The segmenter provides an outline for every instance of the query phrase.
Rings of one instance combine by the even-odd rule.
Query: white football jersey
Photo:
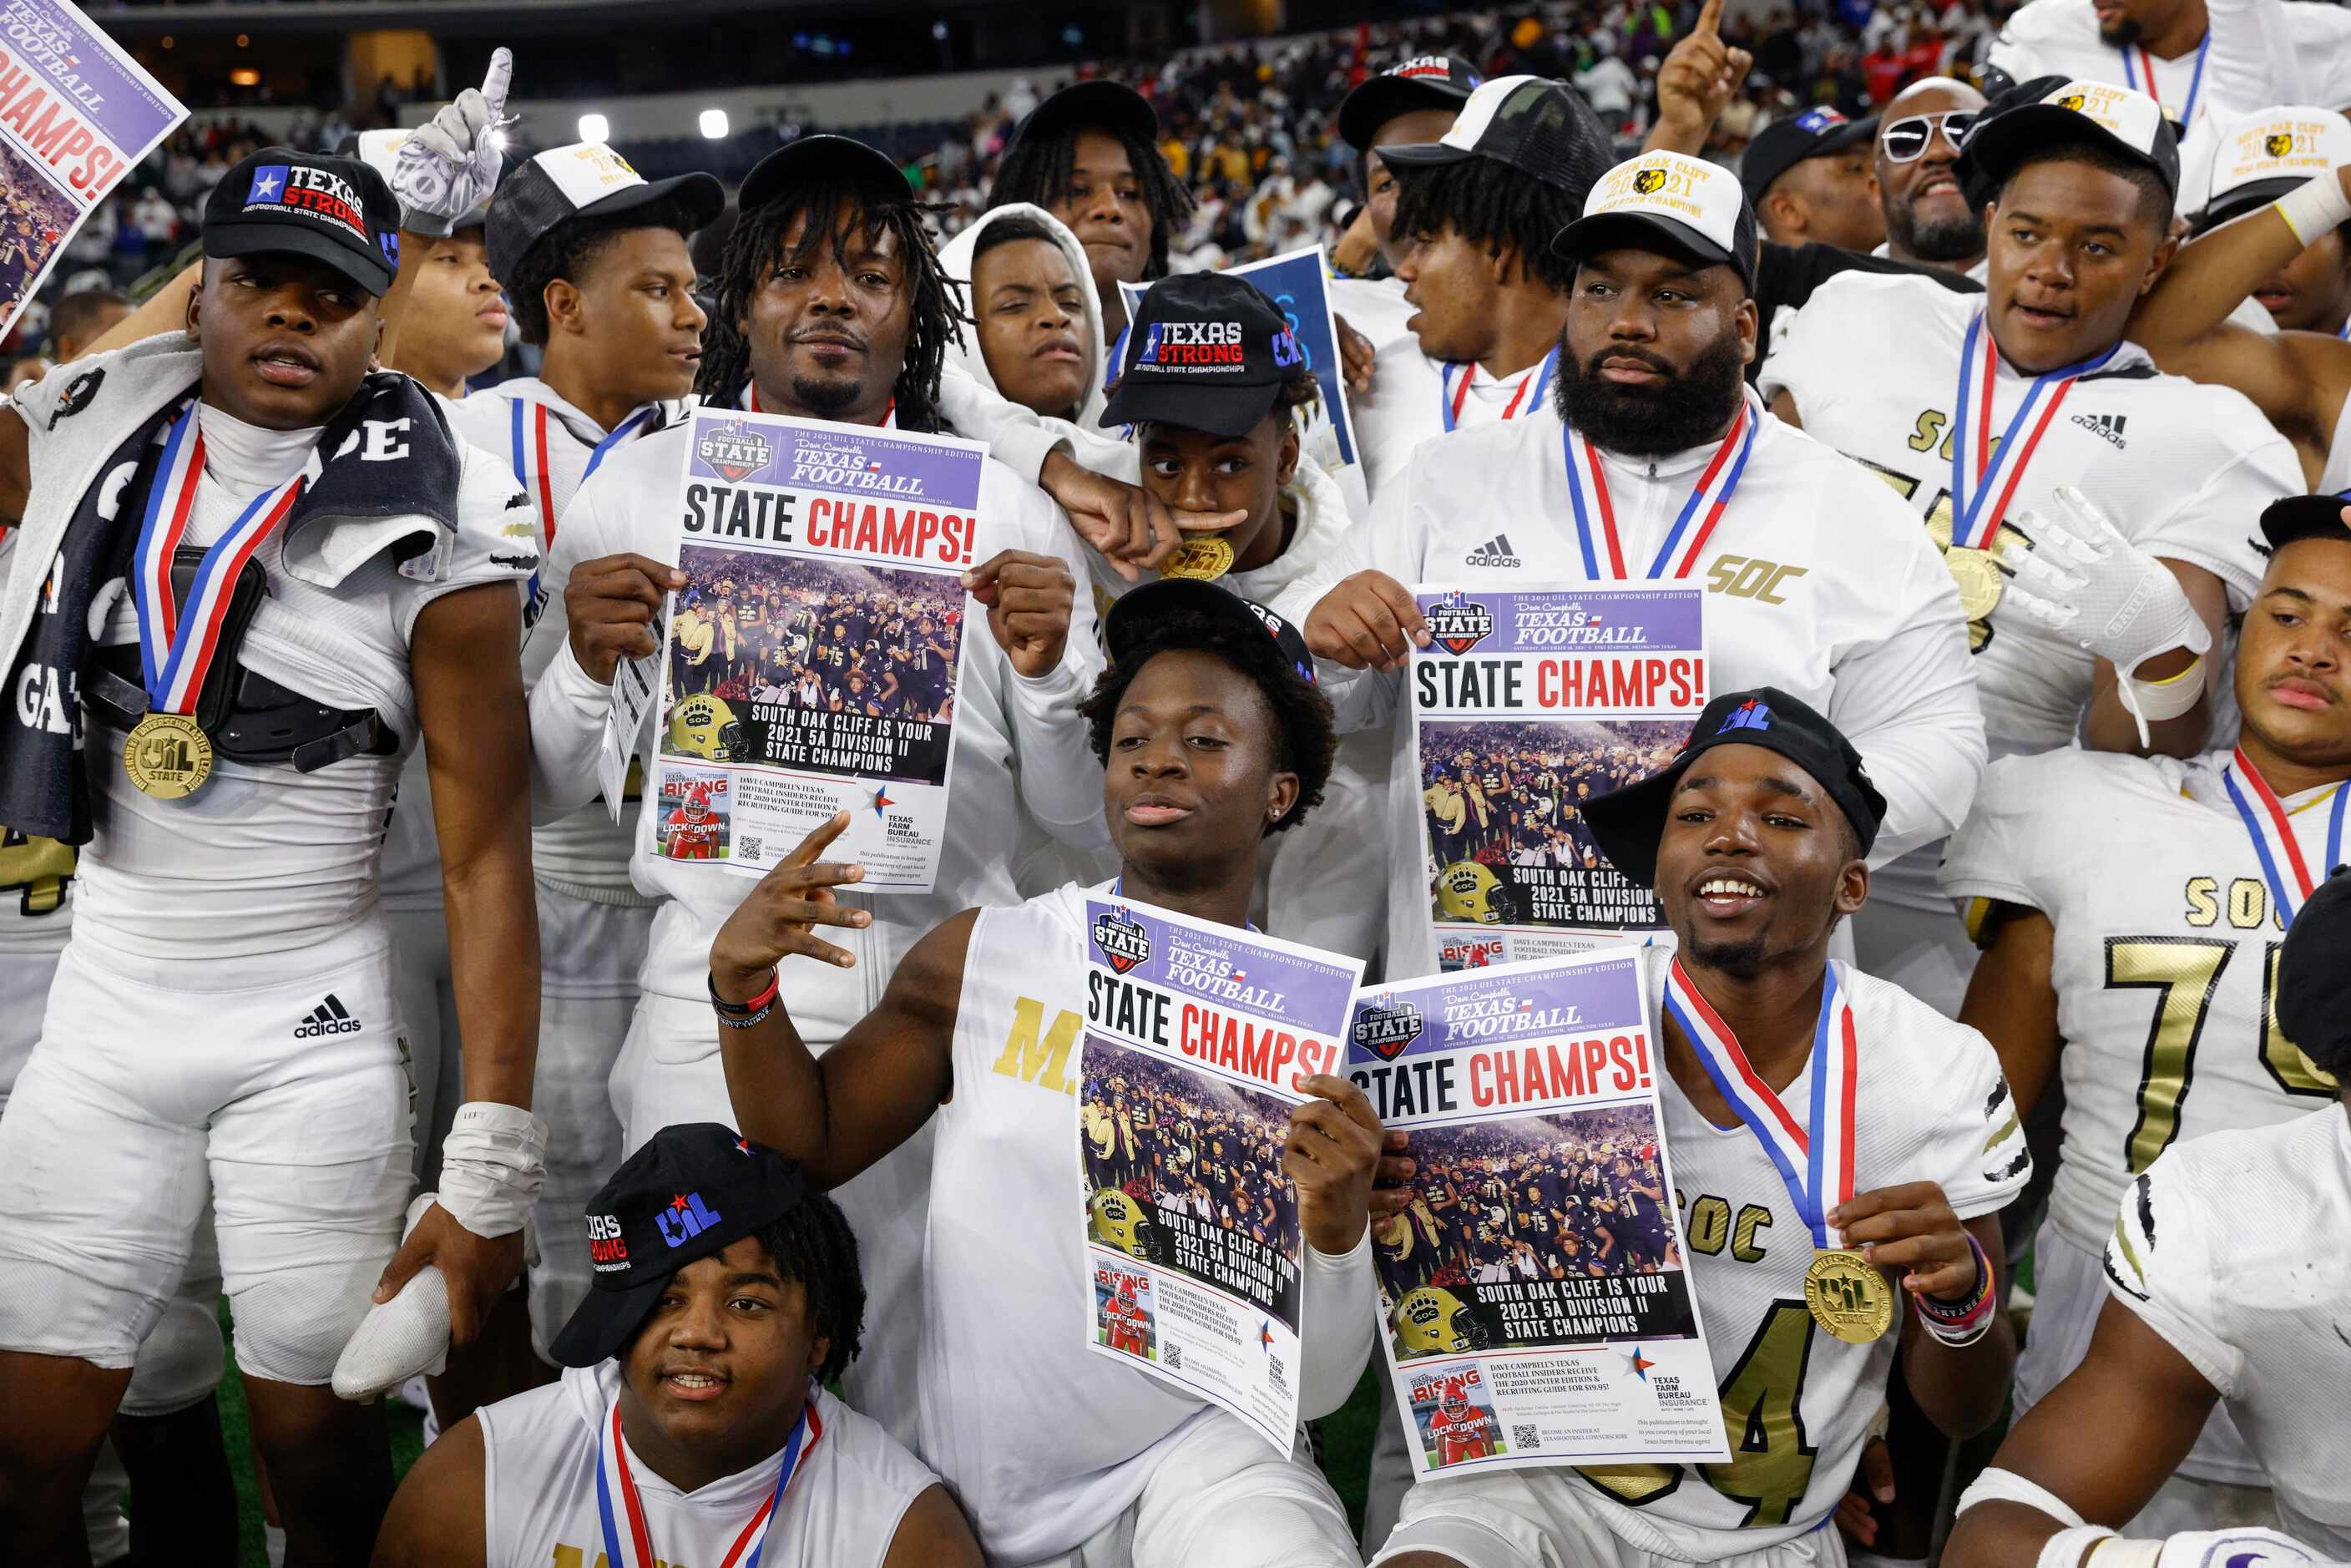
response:
[[[1855,745],[1890,805],[1872,862],[1942,837],[1964,815],[1983,757],[1975,689],[1957,592],[1932,546],[1877,480],[1823,444],[1768,414],[1750,396],[1755,441],[1735,493],[1680,582],[1704,588],[1711,692],[1774,685],[1825,713]],[[1426,443],[1375,503],[1370,527],[1351,529],[1324,562],[1282,593],[1272,608],[1301,625],[1322,593],[1356,570],[1378,570],[1405,585],[1432,582],[1503,589],[1590,581],[1573,517],[1562,422],[1544,413]],[[1404,978],[1437,970],[1429,921],[1422,794],[1398,676],[1324,666],[1323,678],[1345,729],[1394,722],[1385,832],[1379,841],[1389,872],[1387,973]],[[1678,512],[1718,447],[1643,459],[1600,454],[1630,570],[1638,576],[1672,536]]]
[[[2213,572],[2226,585],[2231,612],[2242,612],[2259,584],[2264,562],[2254,543],[2257,517],[2269,501],[2303,490],[2297,455],[2241,392],[2158,373],[2137,347],[2125,343],[2102,370],[2074,382],[2044,430],[2005,512],[1996,549],[2018,548],[2029,528],[2021,514],[2053,515],[2057,486],[2080,487],[2142,549]],[[1791,393],[1807,432],[1875,472],[1921,517],[1938,549],[1949,547],[1953,523],[1952,442],[1963,341],[1982,301],[1918,278],[1851,272],[1824,283],[1762,373],[1764,396]],[[2004,596],[1989,615],[1969,626],[1989,747],[1993,758],[2065,746],[2073,737],[2093,691],[2094,658],[2041,626]],[[1876,879],[1872,894],[1911,908],[1940,912],[1931,854],[1920,854]],[[1996,376],[1990,427],[2004,431],[2034,383],[2001,359]]]
[[[2050,1199],[2049,1219],[2074,1247],[2094,1255],[2104,1243],[2127,1184],[2168,1146],[2221,1130],[2265,1126],[2298,1118],[2336,1090],[2275,1028],[2269,1005],[2283,929],[2252,838],[2223,789],[2224,751],[2185,762],[2066,749],[1993,763],[1968,822],[1949,842],[1941,883],[1952,897],[2001,901],[2042,911],[2055,926],[2052,979],[2057,998],[2064,1092],[2063,1155]],[[2283,799],[2309,865],[2323,865],[2336,785]]]
[[[484,1445],[486,1568],[570,1568],[603,1563],[606,1553],[598,1495],[599,1435],[621,1387],[619,1362],[609,1359],[593,1368],[568,1368],[559,1381],[478,1409]],[[938,1479],[871,1420],[814,1386],[801,1454],[758,1554],[763,1568],[880,1568],[907,1508]],[[656,1476],[631,1449],[630,1465],[653,1548],[666,1568],[720,1568],[775,1485],[779,1455],[687,1493]]]
[[[317,702],[349,710],[374,709],[399,742],[395,755],[351,758],[306,774],[287,762],[254,765],[217,758],[208,783],[184,800],[152,800],[132,786],[121,765],[125,735],[93,722],[87,729],[94,836],[81,853],[75,896],[79,931],[122,952],[156,958],[221,957],[298,950],[344,933],[379,910],[379,850],[397,775],[419,741],[409,646],[416,617],[434,597],[486,582],[522,584],[539,563],[535,540],[506,541],[497,533],[515,484],[493,461],[460,441],[455,531],[444,538],[438,579],[422,581],[384,553],[360,563],[330,590],[284,570],[285,529],[272,530],[251,557],[265,569],[269,594],[256,607],[238,655],[245,666]],[[206,481],[197,490],[183,543],[206,547],[221,538],[253,497],[299,472],[319,435],[242,428],[205,404],[199,414],[206,439]],[[132,595],[113,601],[98,641],[104,646],[136,643],[141,632]]]
[[[2333,431],[2325,461],[2315,492],[2340,496],[2351,491],[2351,397],[2346,397]]]
[[[1333,276],[1325,277],[1332,312],[1375,346],[1406,334],[1405,323],[1418,309],[1405,298],[1405,283],[1393,277],[1372,279]]]
[[[511,472],[528,504],[507,512],[498,526],[507,537],[534,539],[546,558],[532,586],[524,653],[525,685],[534,685],[569,632],[562,599],[569,571],[557,567],[550,549],[562,516],[590,467],[620,445],[676,422],[692,401],[644,405],[623,421],[617,439],[539,380],[518,378],[442,404],[453,431]],[[601,800],[532,830],[533,870],[538,880],[608,903],[642,904],[650,902],[632,890],[628,869],[638,807],[627,807],[617,825]],[[405,768],[384,853],[384,896],[391,907],[437,907],[442,896],[441,870],[425,767],[420,754]]]
[[[2351,1121],[2338,1103],[2276,1126],[2215,1133],[2172,1148],[2135,1181],[2105,1249],[2108,1291],[2177,1350],[2220,1393],[2230,1416],[2267,1473],[2284,1532],[2337,1560],[2351,1559],[2351,1471],[2342,1461],[2345,1411],[2351,1406],[2351,1350],[2341,1325],[2345,1301],[2351,1298]]]
[[[1764,1145],[1745,1124],[1719,1128],[1698,1113],[1669,1074],[1661,1076],[1660,1093],[1689,1271],[1719,1384],[1731,1459],[1728,1464],[1621,1466],[1576,1471],[1597,1492],[1614,1533],[1651,1553],[1701,1563],[1762,1551],[1819,1527],[1846,1492],[1895,1361],[1902,1322],[1869,1344],[1848,1344],[1818,1327],[1805,1304],[1804,1280],[1816,1247]],[[1964,1220],[2000,1210],[2025,1186],[2032,1163],[1997,1057],[1980,1033],[1949,1020],[1894,986],[1837,962],[1834,969],[1853,1008],[1859,1049],[1853,1179],[1856,1193],[1924,1179],[1938,1182],[1954,1212]],[[1779,1095],[1796,1123],[1810,1132],[1810,1064]],[[1663,994],[1663,965],[1651,980],[1652,1007]]]
[[[1510,375],[1495,378],[1479,365],[1437,361],[1424,352],[1415,334],[1399,329],[1394,337],[1374,340],[1374,367],[1371,388],[1349,402],[1369,493],[1376,497],[1385,486],[1399,482],[1417,446],[1451,432],[1476,429],[1509,420],[1549,425],[1555,443],[1560,425],[1552,405],[1554,361],[1552,356]],[[1417,309],[1407,306],[1406,319]]]
[[[935,1113],[918,1448],[960,1499],[991,1561],[1028,1563],[1062,1552],[1092,1537],[1137,1498],[1165,1445],[1216,1408],[1165,1382],[1088,1350],[1084,1180],[1076,1153],[1076,1100],[1086,994],[1085,888],[1073,883],[1014,906],[981,909],[971,934],[953,1044],[953,1096]]]

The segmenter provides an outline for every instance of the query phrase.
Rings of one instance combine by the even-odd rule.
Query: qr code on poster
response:
[[[1541,1445],[1538,1427],[1533,1424],[1514,1424],[1512,1427],[1512,1444],[1518,1450],[1529,1450],[1540,1448]]]
[[[1171,1343],[1164,1346],[1162,1355],[1164,1364],[1170,1370],[1181,1370],[1183,1366],[1183,1356],[1180,1345]]]
[[[761,857],[763,850],[763,839],[758,835],[745,835],[737,841],[737,858],[748,861],[755,861]]]

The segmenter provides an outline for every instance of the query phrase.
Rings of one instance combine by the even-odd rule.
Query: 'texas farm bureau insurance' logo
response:
[[[1147,930],[1122,907],[1097,915],[1092,925],[1092,936],[1115,974],[1124,975],[1149,959],[1151,946]]]
[[[696,457],[730,483],[740,483],[768,466],[773,455],[767,435],[737,420],[730,420],[705,429],[696,445]]]

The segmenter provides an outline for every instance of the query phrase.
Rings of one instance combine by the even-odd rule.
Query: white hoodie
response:
[[[973,271],[979,237],[990,225],[1014,216],[1030,219],[1044,227],[1062,252],[1080,285],[1085,321],[1079,332],[1087,396],[1080,411],[1080,423],[1092,428],[1107,402],[1103,389],[1107,357],[1102,308],[1084,249],[1071,231],[1043,208],[1018,202],[989,210],[941,247],[939,254],[944,271],[964,288],[975,317],[978,309],[973,288]],[[1003,394],[986,361],[976,329],[967,330],[963,343],[948,343],[946,362],[992,393]],[[943,393],[943,406],[960,431],[964,427]]]

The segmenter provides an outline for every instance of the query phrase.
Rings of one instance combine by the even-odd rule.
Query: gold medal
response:
[[[192,794],[206,783],[214,765],[214,746],[198,723],[190,715],[151,711],[140,719],[126,739],[123,760],[126,773],[139,790],[159,800],[181,799]]]
[[[1212,580],[1222,577],[1230,570],[1235,559],[1234,549],[1220,533],[1187,533],[1176,553],[1160,570],[1164,577],[1203,580]]]
[[[1883,1274],[1857,1250],[1848,1249],[1818,1249],[1807,1270],[1804,1285],[1805,1302],[1817,1324],[1845,1343],[1867,1343],[1884,1335],[1894,1322],[1894,1291]]]
[[[1971,622],[1988,618],[2001,601],[2004,589],[2004,577],[1991,551],[1955,546],[1945,550],[1945,565],[1958,586],[1964,617]]]

